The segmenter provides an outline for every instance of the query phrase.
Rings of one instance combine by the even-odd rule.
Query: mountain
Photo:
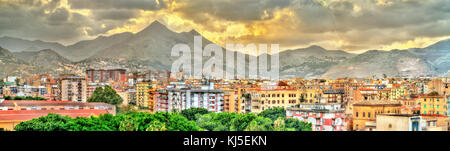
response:
[[[187,44],[191,50],[191,57],[193,54],[194,36],[203,36],[195,30],[188,32],[173,32],[160,22],[156,21],[138,33],[122,33],[109,36],[100,36],[94,39],[81,41],[67,47],[57,43],[44,42],[39,40],[31,41],[17,38],[5,37],[0,38],[0,46],[11,49],[13,53],[3,49],[2,53],[3,57],[1,61],[8,67],[11,65],[11,69],[0,71],[6,73],[5,71],[12,71],[12,67],[29,67],[26,72],[49,72],[58,73],[75,71],[81,73],[87,68],[125,68],[129,71],[156,70],[170,70],[173,62],[180,57],[171,57],[172,47],[177,44]],[[360,54],[349,53],[339,50],[328,50],[318,46],[312,46],[304,48],[279,52],[280,64],[280,77],[284,78],[291,77],[322,78],[357,77],[408,76],[414,76],[423,74],[448,75],[450,68],[450,38],[436,43],[427,47],[404,50],[395,50],[387,51],[373,50]],[[214,43],[202,37],[202,47]],[[226,52],[231,50],[221,49],[225,60]],[[246,68],[248,72],[248,55],[246,55]],[[203,63],[211,57],[202,57]]]
[[[408,51],[402,50],[381,51],[377,50],[371,50],[364,53],[357,55],[346,60],[330,68],[327,72],[322,75],[322,77],[327,78],[357,77],[359,78],[372,77],[376,77],[380,78],[385,75],[389,77],[400,76],[412,77],[424,74],[433,74],[435,73],[433,65],[431,64],[425,59]]]
[[[115,44],[120,43],[129,38],[134,34],[127,32],[123,33],[117,34],[111,36],[105,37],[107,36],[100,36],[95,39],[91,40],[86,40],[78,42],[72,45],[66,47],[61,53],[69,59],[75,61],[80,61],[92,56],[99,51],[104,49],[110,47]]]
[[[3,77],[7,75],[19,75],[30,74],[38,72],[38,68],[35,67],[16,58],[15,57],[10,51],[4,48],[0,47],[0,77]]]
[[[31,40],[26,40],[18,38],[10,37],[6,36],[0,38],[0,46],[1,46],[6,49],[7,49],[12,52],[31,51],[38,51],[44,49],[50,49],[58,51],[66,49],[65,48],[65,46],[58,43],[50,42],[46,42],[39,40],[29,41]]]
[[[436,72],[440,74],[445,74],[449,72],[450,70],[450,39],[446,39],[448,40],[443,40],[436,43],[427,47],[420,49],[411,49],[409,50],[410,52],[415,54],[420,57],[425,59],[436,68]]]
[[[22,61],[48,70],[52,70],[63,71],[65,66],[70,64],[73,63],[69,60],[63,57],[54,51],[50,49],[45,49],[35,52],[15,52],[13,53],[16,58]]]
[[[309,46],[311,47],[299,49],[283,51],[279,53],[280,61],[280,74],[284,77],[317,77],[328,71],[331,67],[351,57],[356,56],[353,54],[338,50],[327,50],[321,47],[317,46]]]
[[[201,36],[195,31],[177,33],[170,30],[165,26],[156,20],[146,28],[122,41],[114,44],[97,52],[92,56],[85,60],[79,63],[85,66],[96,67],[106,66],[105,65],[112,67],[122,67],[134,70],[144,69],[146,70],[151,69],[166,70],[170,70],[172,63],[179,57],[172,57],[171,54],[172,47],[177,44],[185,44],[189,45],[191,49],[191,53],[193,54],[194,36]],[[202,37],[202,43],[203,47],[212,42]],[[202,59],[208,58],[207,56]]]

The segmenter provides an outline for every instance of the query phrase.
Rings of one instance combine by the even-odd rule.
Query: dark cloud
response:
[[[70,15],[68,10],[65,8],[58,8],[58,10],[57,8],[53,14],[52,12],[48,18],[49,22],[49,24],[53,25],[57,25],[67,21],[69,19],[69,15]]]
[[[222,19],[230,21],[252,21],[256,20],[269,19],[273,17],[273,12],[278,9],[288,7],[292,2],[292,0],[237,0],[233,1],[227,0],[217,0],[213,1],[209,0],[197,0],[193,1],[183,0],[178,1],[184,3],[181,7],[175,10],[176,11],[180,12],[185,16],[191,19],[196,20],[201,20],[204,16],[210,15]],[[268,18],[262,18],[266,16]]]
[[[139,17],[139,11],[133,10],[125,10],[121,9],[123,10],[97,10],[93,12],[94,18],[98,20],[105,20],[103,19],[112,20],[127,20],[127,19]]]
[[[229,40],[237,42],[264,42],[279,43],[281,47],[288,46],[305,45],[328,42],[342,42],[341,49],[350,50],[375,48],[391,44],[395,42],[403,42],[420,38],[430,38],[450,36],[450,2],[446,0],[434,0],[430,1],[418,0],[386,0],[386,4],[378,3],[378,0],[336,0],[332,1],[328,0],[303,0],[68,0],[69,6],[61,7],[61,0],[54,0],[47,3],[39,0],[0,1],[0,36],[10,36],[28,39],[38,39],[46,41],[56,41],[64,43],[69,43],[107,33],[113,29],[126,25],[132,26],[138,23],[129,20],[133,18],[142,18],[145,14],[140,14],[144,10],[155,16],[163,16],[167,13],[173,13],[164,17],[168,18],[176,16],[188,21],[184,23],[193,22],[200,32],[207,32],[220,34],[235,30],[241,30],[240,26],[230,30],[229,26],[233,24],[240,24],[249,31],[248,35],[234,35],[229,33],[223,34],[230,37],[219,37],[220,40]],[[82,14],[77,9],[89,9],[89,15]],[[259,31],[264,34],[252,34]],[[146,20],[159,19],[145,16],[151,18]],[[283,14],[289,11],[289,15]],[[263,31],[258,28],[265,28]]]
[[[156,10],[161,9],[166,7],[165,1],[161,0],[68,0],[68,1],[71,6],[71,8],[78,9],[133,9],[152,10]]]

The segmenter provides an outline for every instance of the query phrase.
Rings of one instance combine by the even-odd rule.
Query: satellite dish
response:
[[[335,125],[341,125],[342,123],[342,119],[341,118],[337,118],[335,121]]]

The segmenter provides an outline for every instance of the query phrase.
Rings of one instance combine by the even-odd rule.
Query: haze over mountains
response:
[[[14,67],[20,67],[24,73],[37,73],[48,72],[57,73],[74,71],[81,72],[86,68],[126,68],[130,70],[170,70],[172,64],[178,57],[171,57],[171,50],[174,45],[181,43],[188,44],[193,52],[194,36],[201,35],[196,31],[177,33],[170,30],[160,23],[156,21],[136,34],[130,33],[115,34],[107,37],[101,36],[91,40],[81,41],[72,45],[66,46],[60,44],[40,41],[32,41],[9,37],[0,37],[0,47],[2,47],[0,55],[0,64],[7,67],[0,67],[2,76],[16,73],[21,74]],[[339,50],[327,50],[319,46],[283,51],[279,53],[280,61],[280,77],[332,78],[352,77],[413,76],[432,74],[440,76],[448,74],[450,67],[450,40],[445,40],[424,48],[418,48],[406,50],[395,50],[389,51],[371,50],[361,54],[354,54]],[[203,47],[212,42],[203,37]],[[203,57],[204,61],[210,57]],[[227,50],[223,50],[224,56]]]

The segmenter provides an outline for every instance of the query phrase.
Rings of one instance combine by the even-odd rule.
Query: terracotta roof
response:
[[[90,117],[91,115],[95,115],[97,116],[101,114],[105,114],[108,113],[107,110],[103,109],[78,109],[74,110],[14,110],[0,111],[0,120],[29,120],[43,116],[45,116],[49,114],[50,113],[54,113],[59,114],[64,116],[68,116],[72,118],[79,117]]]
[[[1,103],[69,103],[73,101],[42,101],[26,100],[6,100]]]
[[[380,100],[369,100],[371,101],[367,100],[369,101],[364,101],[353,104],[356,105],[401,105],[401,103],[397,101]]]
[[[102,105],[106,105],[111,106],[110,104],[99,102],[88,102],[90,103],[85,102],[81,102],[63,101],[12,101],[8,100],[1,103],[0,102],[0,106],[15,106],[16,103],[19,106],[89,106]]]

